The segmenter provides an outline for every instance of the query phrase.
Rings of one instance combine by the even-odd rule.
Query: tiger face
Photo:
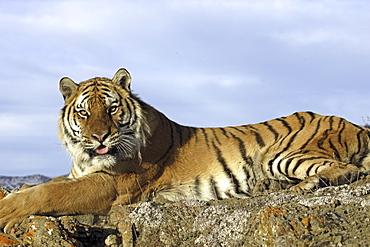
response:
[[[140,149],[145,145],[146,135],[148,128],[139,103],[137,98],[131,93],[130,86],[131,78],[127,70],[121,69],[116,74],[112,80],[105,78],[96,78],[77,84],[68,78],[63,78],[60,82],[60,90],[65,100],[65,105],[61,113],[59,122],[60,136],[64,145],[73,157],[74,163],[79,169],[81,174],[90,173],[95,170],[108,169],[113,168],[115,164],[121,160],[128,160],[140,155]]]

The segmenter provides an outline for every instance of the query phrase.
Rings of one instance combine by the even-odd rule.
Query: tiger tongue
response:
[[[94,151],[98,154],[104,154],[108,153],[109,149],[107,146],[102,146],[104,145],[100,146]]]

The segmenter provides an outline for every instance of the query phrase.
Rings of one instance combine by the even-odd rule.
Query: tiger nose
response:
[[[94,133],[90,135],[95,139],[100,142],[103,142],[106,138],[108,136],[109,132],[106,132],[102,133]]]

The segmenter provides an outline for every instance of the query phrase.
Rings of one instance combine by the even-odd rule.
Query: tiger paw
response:
[[[308,177],[307,178],[296,185],[291,187],[291,188],[295,193],[300,194],[311,191],[318,187],[319,187],[320,183],[321,180],[319,176],[314,176],[316,175]]]
[[[0,200],[0,229],[4,229],[4,233],[9,233],[12,228],[17,225],[25,218],[31,215],[32,205],[27,204],[26,196],[21,193],[16,193],[12,194],[8,194],[5,198]]]

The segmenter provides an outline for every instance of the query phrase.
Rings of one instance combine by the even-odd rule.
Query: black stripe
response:
[[[133,125],[137,120],[136,112],[136,108],[134,103],[132,99],[130,98],[126,98],[127,108],[129,112],[129,114],[130,124]]]
[[[84,91],[91,92],[88,90],[91,86],[92,87],[96,85],[92,83],[90,84],[85,85],[84,89],[82,90]]]
[[[295,132],[289,140],[286,146],[280,153],[282,153],[288,150],[298,134],[298,132]],[[279,155],[279,154],[275,157],[277,158]]]
[[[285,168],[284,173],[281,169],[281,165],[279,163],[278,166],[278,171],[282,174],[287,175],[285,176],[289,176],[289,169],[291,162],[297,158],[298,157],[294,157],[287,159],[287,161],[285,163]]]
[[[230,128],[235,130],[245,135],[247,134],[244,132],[244,131],[237,127],[230,127]]]
[[[199,139],[198,132],[199,134],[199,128],[194,128],[194,132],[195,142],[198,143]]]
[[[81,97],[80,104],[79,104],[76,106],[79,108],[83,108],[83,106],[81,104],[83,104],[86,100],[87,102],[90,97],[91,97],[88,93],[87,95],[82,95]]]
[[[119,124],[121,128],[125,127],[130,125],[130,122],[131,110],[127,107],[127,103],[120,94],[119,97],[119,108],[121,108],[121,113],[119,117]],[[128,112],[129,113],[125,112],[124,108],[128,108]],[[125,103],[126,107],[123,106],[123,102]],[[117,102],[118,102],[118,100],[117,100],[112,103]]]
[[[327,137],[327,133],[325,132],[324,131],[323,136],[317,143],[317,147],[322,150],[327,151],[323,146],[325,141]]]
[[[361,151],[362,149],[361,138],[362,140],[361,136],[364,131],[362,130],[360,130],[357,134],[358,150],[357,154],[359,154]]]
[[[221,143],[219,139],[218,138],[218,131],[217,133],[215,128],[211,128],[212,131],[215,139],[217,142],[217,143],[221,145]]]
[[[317,163],[312,163],[308,168],[306,171],[306,176],[310,176],[310,173],[313,168],[317,165],[319,164]]]
[[[111,92],[110,88],[104,85],[103,84],[100,88],[101,90],[107,92]]]
[[[119,121],[119,128],[128,128],[130,124],[129,122],[125,122],[121,123]]]
[[[334,119],[333,121],[334,117],[332,116],[328,116],[330,125],[330,129],[332,130],[333,129],[333,125]]]
[[[300,131],[301,130],[304,128],[305,128],[306,124],[306,119],[304,118],[305,117],[299,114],[296,115],[301,125]]]
[[[326,120],[329,118],[329,128],[324,131],[323,133],[323,137],[319,140],[317,144],[318,148],[322,149],[323,150],[327,151],[323,146],[325,141],[326,141],[329,135],[329,134],[333,129],[332,125],[333,123],[333,118],[330,116],[328,116],[323,119]]]
[[[348,142],[344,142],[345,147],[347,155],[349,154],[349,151]]]
[[[199,176],[196,176],[195,180],[194,181],[194,185],[195,193],[197,197],[197,198],[201,198],[202,194],[201,193],[201,185]]]
[[[316,118],[314,113],[309,111],[305,113],[307,113],[311,118],[311,121],[309,122],[311,122]]]
[[[267,123],[269,122],[263,122],[262,124],[266,126],[270,132],[272,132],[275,138],[275,141],[278,139],[279,135],[277,131],[269,124]]]
[[[361,138],[361,134],[362,136],[363,131],[361,128],[360,130],[357,134],[356,136],[357,140],[357,152],[356,152],[353,154],[352,155],[350,160],[353,161],[351,160],[356,160],[356,156],[360,154],[362,149]]]
[[[75,118],[75,114],[78,112],[74,109],[76,108],[70,107],[69,109],[68,107],[68,112],[66,112],[67,118],[68,126],[71,130],[72,131],[76,132],[80,131],[81,131],[80,128],[77,127],[80,126],[76,121],[78,120]],[[76,131],[76,126],[78,130]]]
[[[334,159],[339,158],[340,162],[342,160],[340,154],[340,153],[334,145],[331,139],[329,139],[329,142],[330,148],[334,151],[332,152],[335,157],[333,157]]]
[[[112,96],[105,92],[102,92],[99,94],[103,95],[108,98],[112,98]],[[100,97],[100,98],[105,99],[104,97]]]
[[[212,194],[214,194],[217,199],[219,200],[224,199],[221,197],[221,193],[217,185],[215,179],[214,181],[213,175],[210,179],[210,187]]]
[[[265,145],[265,144],[261,135],[257,132],[260,130],[254,127],[255,126],[247,125],[243,125],[245,126],[241,126],[243,127],[253,134],[255,137],[256,141],[260,147],[264,147]]]
[[[320,129],[321,125],[321,120],[323,119],[319,119],[319,120],[317,124],[314,132],[310,137],[306,139],[307,141],[302,145],[300,149],[304,149],[314,138],[317,134],[319,129]]]
[[[242,167],[246,177],[246,180],[252,177],[253,177],[254,174],[253,173],[252,167],[250,166],[244,166]],[[248,183],[247,184],[248,186]]]
[[[255,131],[258,131],[258,129],[252,125],[243,125],[245,126],[241,126],[249,130],[251,129]]]
[[[323,156],[320,156],[326,159],[330,159],[333,157],[329,155],[328,152],[320,151],[316,150],[314,151],[317,156],[319,154]],[[308,154],[312,152],[312,150],[301,150],[301,153],[304,154]]]
[[[178,135],[179,143],[180,146],[183,146],[183,141],[182,130],[180,126],[178,124],[174,123],[176,130],[176,134]]]
[[[171,153],[172,150],[174,145],[174,138],[172,122],[171,122],[167,120],[167,124],[169,125],[170,129],[170,140],[171,140],[170,144],[167,149],[164,153],[155,163],[156,164],[157,164],[164,159],[163,164],[166,164],[167,162],[171,157],[170,153]]]
[[[243,160],[244,161],[246,165],[251,165],[251,157],[247,157],[246,152],[246,148],[244,143],[241,139],[230,132],[230,133],[234,139],[236,139],[239,143],[239,151]],[[249,177],[248,175],[247,178]]]
[[[188,131],[188,140],[192,139],[190,138],[194,136],[195,137],[195,141],[197,141],[197,129],[193,127],[187,127]]]
[[[79,143],[80,141],[77,139],[72,135],[71,135],[69,131],[65,125],[63,125],[65,135],[75,144]]]
[[[224,136],[227,138],[229,138],[229,136],[227,134],[227,130],[226,132],[225,128],[219,128]]]
[[[343,133],[345,129],[345,126],[344,119],[341,118],[339,122],[338,127],[340,129],[338,133],[338,140],[339,144],[343,147],[342,138]],[[347,152],[349,151],[347,150],[346,150]]]
[[[64,131],[64,132],[71,141],[75,144],[80,142],[76,137],[75,139],[76,133],[75,136],[71,135],[70,132],[75,132],[70,124],[69,118],[72,117],[72,119],[74,122],[73,113],[70,113],[74,110],[73,109],[72,107],[64,107],[62,112],[62,116],[61,118],[62,124]],[[68,125],[65,125],[65,120],[67,120]]]
[[[323,157],[311,157],[307,158],[303,158],[296,162],[292,170],[292,174],[294,175],[296,171],[302,163],[308,161],[318,159],[323,159]]]
[[[230,178],[232,183],[234,184],[236,188],[235,189],[237,194],[240,194],[249,195],[243,191],[241,191],[240,187],[241,187],[240,183],[236,178],[233,173],[229,168],[225,160],[222,155],[221,151],[213,142],[213,146],[216,151],[218,161],[221,165],[224,171],[229,177]]]
[[[88,91],[84,90],[81,94],[81,96],[85,97],[91,92],[89,91]]]
[[[286,118],[280,118],[276,119],[276,120],[281,122],[284,126],[285,127],[287,128],[289,133],[293,130],[292,129],[288,123],[284,120]]]
[[[202,132],[204,136],[205,140],[205,142],[208,148],[210,147],[207,133],[206,132],[205,128],[200,128],[200,129]]]
[[[257,132],[253,130],[251,132],[254,134],[257,142],[260,147],[264,147],[265,145],[265,144],[261,135]]]
[[[300,114],[296,112],[296,113],[293,114],[298,120],[300,123],[302,128],[305,124],[305,120],[304,117],[300,115]]]
[[[156,111],[157,116],[160,120],[161,121],[161,125],[164,125],[168,123],[168,119],[161,113]]]
[[[275,155],[273,159],[271,159],[268,163],[268,167],[269,165],[271,175],[274,176],[274,173],[272,167],[274,161],[281,155],[290,148],[291,145],[296,137],[298,133],[299,132],[295,132],[290,139],[287,144],[282,151],[281,151]],[[286,126],[289,129],[287,130],[291,130],[291,128],[284,120],[280,119],[280,121],[282,121],[285,127]],[[284,138],[282,141],[283,142],[290,134],[289,132]]]
[[[329,161],[324,161],[322,165],[320,165],[315,169],[314,174],[317,174],[318,173],[318,169],[323,166],[324,166],[329,163],[333,163]]]
[[[353,161],[352,160],[350,161],[352,165],[353,164],[358,165],[362,164],[363,160],[368,157],[368,151],[364,153],[360,156],[360,157]]]

